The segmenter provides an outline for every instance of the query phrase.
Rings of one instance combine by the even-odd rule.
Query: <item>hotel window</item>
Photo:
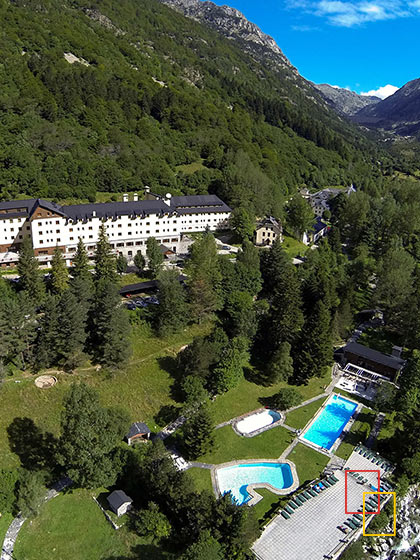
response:
[[[118,224],[118,228],[121,228],[122,226],[122,224]]]
[[[90,227],[87,229],[92,230],[93,229],[92,226],[88,226]]]
[[[68,238],[72,241],[73,239],[74,241],[74,237],[73,237]]]
[[[60,230],[56,230],[56,233],[60,233]]]
[[[122,236],[122,233],[120,232],[119,231],[118,236]]]
[[[150,234],[150,230],[146,230],[146,234]]]
[[[92,239],[93,237],[93,235],[89,235],[89,239]]]
[[[43,240],[40,240],[39,243],[42,244],[43,244]]]
[[[59,220],[55,220],[57,221],[54,223],[59,224],[60,223]]]
[[[69,232],[73,232],[73,228],[69,228]]]

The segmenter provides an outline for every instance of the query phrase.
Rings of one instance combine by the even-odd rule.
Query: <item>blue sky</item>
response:
[[[379,90],[380,97],[388,95],[410,80],[420,77],[420,0],[362,0],[358,1],[330,0],[214,0],[218,5],[226,4],[238,9],[249,19],[274,38],[284,53],[304,77],[317,83],[327,83],[349,88],[359,93]],[[394,88],[380,89],[391,84]]]

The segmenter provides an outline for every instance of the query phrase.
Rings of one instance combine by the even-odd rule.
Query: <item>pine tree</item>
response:
[[[108,409],[101,406],[97,392],[85,384],[81,383],[72,385],[63,403],[64,407],[61,423],[61,435],[58,459],[60,464],[64,467],[76,486],[87,488],[93,488],[112,485],[115,481],[117,475],[114,451],[128,429],[129,423],[128,415],[123,411]]]
[[[95,258],[94,256],[95,264],[95,277],[96,281],[105,280],[109,280],[113,282],[117,282],[116,273],[116,260],[109,243],[104,224],[101,224],[99,231],[98,241],[96,247]]]
[[[252,297],[256,295],[261,291],[262,284],[262,280],[260,268],[260,258],[258,249],[250,242],[245,242],[242,246],[242,250],[238,252],[235,268],[236,277],[242,291],[248,291]]]
[[[77,278],[84,277],[82,278],[90,277],[91,279],[92,276],[89,269],[89,258],[84,244],[81,238],[79,238],[77,249],[73,261],[72,274],[73,278]]]
[[[220,362],[214,370],[212,382],[214,390],[219,393],[226,392],[232,388],[236,387],[243,377],[243,370],[249,361],[248,346],[248,341],[240,336],[232,340],[224,351]]]
[[[288,342],[282,342],[274,353],[267,366],[265,378],[270,385],[272,385],[280,381],[288,381],[293,375],[293,360],[290,354],[291,346]]]
[[[149,237],[147,240],[147,246],[146,253],[148,261],[148,267],[153,278],[157,276],[163,262],[164,258],[159,245],[158,241],[153,237]]]
[[[94,299],[91,311],[90,326],[92,352],[96,361],[104,366],[116,368],[124,364],[131,354],[130,333],[130,326],[127,313],[121,305],[117,286],[111,281],[106,279],[102,279],[97,282]]]
[[[221,285],[222,277],[215,239],[211,233],[206,232],[202,238],[194,242],[189,250],[190,256],[186,268],[188,276],[188,284],[193,316],[200,321],[207,315],[221,308],[222,304],[221,289]]]
[[[120,275],[124,274],[127,270],[128,264],[126,257],[121,253],[120,253],[117,258],[116,263],[116,267],[117,271]]]
[[[307,317],[294,350],[295,380],[299,383],[307,383],[310,378],[316,376],[322,376],[326,366],[332,364],[333,350],[331,336],[331,319],[329,311],[323,302],[319,301],[314,306],[310,313]]]
[[[68,285],[68,272],[65,260],[63,257],[62,252],[58,247],[55,247],[53,255],[51,262],[51,273],[50,284],[52,293],[60,295],[67,289]]]
[[[58,298],[54,295],[49,295],[46,298],[42,308],[42,314],[39,320],[38,335],[36,343],[35,360],[35,367],[37,370],[50,367],[58,361],[60,342],[60,316],[58,306]]]
[[[184,424],[183,433],[184,444],[189,458],[196,458],[208,452],[214,446],[214,424],[208,406],[204,405]]]
[[[19,258],[17,266],[19,277],[19,283],[22,289],[26,291],[33,302],[37,305],[41,303],[45,293],[45,285],[39,270],[39,264],[33,252],[31,237],[27,234],[24,238],[19,254]]]
[[[59,322],[60,326],[59,337],[59,360],[65,370],[72,370],[81,365],[85,358],[84,350],[87,337],[87,311],[84,301],[70,289],[63,293],[60,299],[59,306]],[[76,282],[81,279],[75,279]]]
[[[159,305],[156,311],[157,325],[158,331],[161,336],[166,336],[178,331],[184,327],[188,319],[188,312],[185,293],[185,288],[180,284],[178,271],[173,270],[163,270],[158,277],[158,291]]]
[[[141,251],[137,251],[136,255],[134,257],[134,264],[137,268],[137,269],[139,276],[144,269],[145,267],[145,259]]]

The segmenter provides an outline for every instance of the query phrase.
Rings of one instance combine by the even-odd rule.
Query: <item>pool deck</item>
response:
[[[296,468],[294,463],[286,459],[277,460],[269,459],[259,459],[241,460],[233,461],[213,466],[211,470],[211,478],[214,491],[217,496],[221,496],[221,493],[218,481],[217,472],[219,469],[234,466],[259,463],[288,464],[291,469],[293,481],[292,485],[283,489],[278,489],[267,483],[255,483],[247,485],[247,492],[250,494],[251,498],[245,505],[252,506],[259,502],[263,497],[255,490],[259,488],[264,488],[278,495],[287,495],[295,491],[299,486],[299,480]]]
[[[345,534],[338,529],[351,515],[345,513],[345,469],[339,469],[334,469],[334,475],[340,480],[333,486],[325,490],[299,507],[287,520],[280,515],[276,516],[266,527],[260,537],[253,545],[253,550],[258,560],[323,560],[327,558],[338,558],[349,543],[360,536],[362,529],[353,530]],[[377,473],[363,473],[368,480],[366,485],[358,484],[354,478],[347,474],[348,492],[348,511],[356,511],[361,507],[363,500],[363,492],[371,491],[369,484],[377,485]],[[346,469],[361,470],[380,470],[381,478],[386,472],[357,452],[353,452],[345,465]],[[371,515],[366,520],[368,524],[374,515]],[[381,503],[381,509],[386,501],[384,497]]]

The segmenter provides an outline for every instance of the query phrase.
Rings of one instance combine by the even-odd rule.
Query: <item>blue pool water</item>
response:
[[[234,500],[240,505],[246,502],[251,498],[246,489],[249,484],[263,483],[267,483],[278,489],[282,489],[290,487],[293,483],[293,476],[291,470],[290,465],[286,463],[263,463],[242,464],[229,467],[219,468],[217,474],[220,492],[224,494],[230,491]]]
[[[347,423],[357,407],[357,403],[348,400],[338,395],[333,395],[328,402],[326,406],[304,434],[301,438],[328,450],[332,447],[337,438],[339,437]]]

